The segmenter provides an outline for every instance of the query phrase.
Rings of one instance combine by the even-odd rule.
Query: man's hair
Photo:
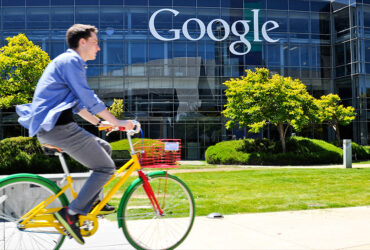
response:
[[[74,24],[74,25],[70,27],[67,31],[66,36],[66,40],[69,47],[69,48],[73,49],[77,49],[78,48],[79,40],[82,38],[87,39],[91,36],[91,32],[97,33],[98,31],[98,29],[94,26],[90,25],[78,24]]]

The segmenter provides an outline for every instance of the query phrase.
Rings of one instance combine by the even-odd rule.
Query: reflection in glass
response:
[[[325,13],[316,13],[312,12],[311,15],[311,33],[324,34],[330,34],[330,15]]]
[[[78,5],[97,5],[99,4],[99,0],[75,0],[75,4]]]
[[[16,0],[18,1],[12,0],[2,0],[2,6],[25,6],[25,0]]]
[[[200,7],[220,7],[220,0],[197,0],[197,6]]]
[[[149,0],[149,6],[171,6],[172,4],[172,0]]]
[[[365,40],[365,60],[366,62],[370,62],[370,40]]]
[[[345,8],[345,9],[339,11],[335,13],[334,14],[334,26],[335,30],[337,33],[344,30],[349,29],[349,8]]]
[[[51,41],[51,46],[50,55],[51,59],[53,59],[59,55],[66,51],[66,45],[64,41]]]
[[[336,66],[341,65],[343,65],[345,63],[345,59],[344,44],[337,44],[335,47],[335,64]]]
[[[289,0],[289,10],[294,10],[305,11],[309,11],[309,0]]]
[[[128,29],[147,29],[148,25],[148,10],[147,8],[135,7],[132,7],[128,8],[123,8],[126,10],[127,24]]]
[[[124,75],[129,76],[145,76],[147,74],[146,67],[145,65],[128,65],[128,66],[124,68]]]
[[[97,27],[99,26],[99,19],[96,17],[100,15],[99,14],[98,10],[99,10],[98,6],[94,7],[76,7],[76,12],[75,16],[76,20],[76,23],[80,23],[93,25]]]
[[[287,10],[288,8],[288,1],[286,0],[267,0],[267,9],[278,9]]]
[[[309,31],[309,19],[307,18],[307,14],[309,13],[301,12],[290,12],[289,20],[290,24],[290,32],[299,33],[308,33]]]
[[[102,0],[104,1],[100,1],[100,5],[114,5],[118,6],[123,4],[124,0]]]
[[[103,65],[102,70],[102,75],[105,76],[123,76],[123,66],[121,65]]]
[[[210,21],[214,19],[220,18],[220,9],[218,8],[201,8],[197,9],[197,18],[199,19],[207,26]]]
[[[123,41],[119,40],[102,40],[100,44],[102,48],[101,53],[100,51],[102,58],[102,63],[105,64],[124,64],[123,57]]]
[[[120,77],[101,77],[100,80],[100,89],[104,90],[105,89],[115,89],[122,90],[123,88],[123,79]]]
[[[132,41],[128,42],[127,47],[127,52],[126,54],[127,58],[127,63],[129,64],[142,63],[146,63],[147,61],[147,45],[146,41],[140,41],[142,40],[138,41]]]
[[[330,12],[330,0],[312,0],[310,1],[311,11],[320,12]]]
[[[236,8],[243,8],[243,2],[245,1],[235,0],[222,0],[221,3],[221,7]],[[262,9],[262,6],[261,7]]]
[[[103,7],[103,5],[100,9],[100,29],[111,28],[118,29],[122,29],[124,26],[123,19],[124,21],[124,15],[123,8],[119,6],[109,7]]]
[[[196,0],[175,0],[177,1],[173,1],[173,6],[196,6]]]
[[[49,0],[31,0],[33,1],[28,0],[27,2],[26,0],[26,6],[48,6],[49,4]],[[22,0],[21,2],[23,2]]]
[[[34,8],[27,8],[27,19],[26,17],[27,28],[32,29],[48,29],[49,27],[49,8],[45,8],[38,7]]]
[[[276,30],[280,32],[287,32],[288,22],[288,12],[286,11],[267,11],[267,19],[276,21],[279,25],[279,28],[275,30],[276,32]]]
[[[147,6],[148,4],[148,0],[125,0],[124,4],[126,5],[139,6]]]
[[[2,9],[3,21],[4,29],[24,29],[25,27],[25,9],[23,8],[18,8],[8,7]]]
[[[51,14],[51,29],[67,29],[74,24],[74,8],[72,7],[52,7],[50,12]]]
[[[199,78],[175,78],[174,81],[175,95],[178,100],[179,105],[176,111],[176,121],[178,121],[185,117],[189,115],[189,112],[197,111],[201,104],[199,97],[198,87],[199,83]]]

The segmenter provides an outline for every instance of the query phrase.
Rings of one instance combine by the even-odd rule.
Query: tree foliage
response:
[[[121,119],[124,117],[123,112],[124,107],[123,103],[123,99],[114,99],[113,103],[109,108],[109,110],[116,118]]]
[[[44,70],[50,61],[49,55],[31,41],[23,34],[18,34],[18,35],[10,38],[6,38],[8,44],[0,49],[0,108],[8,108],[15,105],[27,103],[31,101],[34,93],[35,87]]]
[[[321,122],[327,122],[335,131],[338,145],[340,145],[340,136],[339,125],[345,126],[349,124],[354,120],[356,116],[355,110],[352,106],[344,107],[341,103],[340,105],[341,100],[339,96],[335,94],[330,94],[322,96],[316,102],[319,109],[318,116]]]
[[[314,113],[315,107],[314,98],[307,92],[306,87],[300,80],[281,76],[276,74],[271,77],[269,75],[269,70],[264,68],[256,68],[255,72],[246,69],[246,75],[236,79],[232,79],[224,83],[227,87],[225,92],[227,99],[226,109],[222,113],[229,119],[226,124],[226,128],[231,128],[238,124],[241,127],[248,127],[250,132],[257,133],[268,123],[275,125],[278,129],[282,146],[283,152],[286,152],[285,138],[289,125],[298,131],[315,119]]]

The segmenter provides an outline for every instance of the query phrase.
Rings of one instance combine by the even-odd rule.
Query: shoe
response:
[[[105,215],[115,213],[116,211],[115,207],[107,203],[102,209],[103,210],[99,211],[98,215]],[[100,200],[96,200],[93,205],[90,211],[91,212],[100,202]]]
[[[64,207],[64,208],[54,214],[54,216],[63,226],[66,230],[79,244],[83,244],[85,243],[80,231],[79,216],[80,215],[70,215],[68,212],[68,207]]]

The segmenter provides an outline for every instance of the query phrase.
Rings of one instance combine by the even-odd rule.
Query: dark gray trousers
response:
[[[112,149],[109,143],[93,135],[77,125],[77,124],[73,122],[68,124],[55,126],[51,131],[47,132],[43,131],[37,134],[37,137],[40,142],[50,144],[59,147],[66,153],[86,167],[93,171],[92,173],[83,186],[80,191],[77,198],[70,203],[69,208],[77,213],[85,215],[89,212],[95,200],[98,196],[104,185],[110,178],[113,174],[115,170],[115,164],[111,157]]]

